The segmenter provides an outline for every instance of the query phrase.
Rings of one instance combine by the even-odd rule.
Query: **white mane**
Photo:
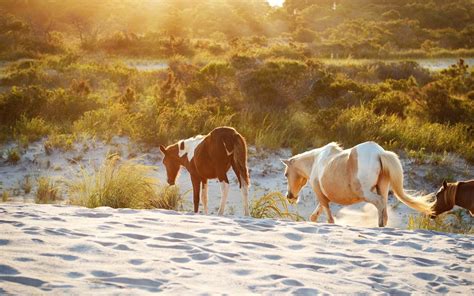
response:
[[[197,146],[201,143],[205,136],[201,135],[199,135],[183,140],[179,141],[178,145],[179,149],[179,153],[178,154],[180,158],[186,154],[187,154],[188,161],[191,161],[194,156],[194,152]],[[181,149],[183,145],[184,143],[184,149]]]

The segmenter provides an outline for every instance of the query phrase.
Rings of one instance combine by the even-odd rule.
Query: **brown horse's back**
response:
[[[218,127],[211,131],[206,137],[203,142],[196,150],[194,161],[194,164],[201,177],[206,179],[221,178],[229,169],[232,166],[238,178],[240,185],[244,182],[249,185],[249,180],[247,164],[247,146],[245,140],[234,128],[228,127]],[[228,182],[225,176],[225,181]]]

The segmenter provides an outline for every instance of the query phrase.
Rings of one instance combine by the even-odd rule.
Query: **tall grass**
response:
[[[58,201],[61,200],[60,192],[60,188],[59,187],[54,181],[49,178],[45,177],[40,177],[38,180],[37,189],[35,197],[35,202],[40,204],[53,203]]]
[[[474,234],[474,227],[471,222],[466,222],[463,216],[462,211],[455,211],[450,213],[440,215],[434,219],[432,219],[426,215],[410,215],[408,221],[407,229],[414,230],[420,229],[427,230],[431,230],[435,231],[451,233],[455,233]]]
[[[179,209],[182,203],[182,198],[177,189],[171,189],[165,188],[159,185],[159,180],[153,176],[154,171],[152,166],[140,164],[135,160],[128,160],[122,161],[119,155],[115,154],[109,156],[100,167],[91,173],[82,168],[81,177],[68,183],[68,191],[70,195],[72,204],[93,208],[103,206],[108,206],[114,208],[134,208],[139,209],[156,207],[175,210]]]
[[[296,221],[302,221],[305,219],[297,213],[290,212],[290,211],[286,197],[280,192],[270,192],[259,198],[252,201],[250,209],[250,215],[254,218],[260,219],[265,218],[270,218],[274,219],[277,218],[288,219]]]

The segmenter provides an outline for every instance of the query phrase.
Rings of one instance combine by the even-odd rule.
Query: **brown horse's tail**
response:
[[[240,187],[242,187],[242,181],[249,185],[249,176],[247,164],[247,145],[245,140],[242,135],[236,132],[233,137],[233,164],[236,170],[236,174],[238,175],[239,183]]]
[[[432,212],[433,202],[430,202],[431,195],[416,197],[410,195],[405,192],[403,186],[403,169],[400,161],[398,157],[395,153],[388,151],[384,151],[380,156],[380,160],[382,168],[382,173],[390,178],[390,184],[394,193],[396,197],[406,205],[420,212],[430,215]]]

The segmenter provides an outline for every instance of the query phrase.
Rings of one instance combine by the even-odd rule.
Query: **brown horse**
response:
[[[474,216],[474,180],[467,181],[462,181],[454,183],[448,183],[444,180],[443,185],[436,193],[436,201],[433,207],[433,213],[430,217],[434,218],[438,215],[451,210],[456,205],[464,208],[470,211],[470,215]]]
[[[165,148],[162,144],[160,149],[164,155],[163,161],[167,172],[168,184],[174,185],[181,166],[184,166],[190,174],[193,187],[193,192],[194,212],[197,213],[199,209],[200,193],[200,188],[202,183],[202,201],[204,209],[204,214],[208,213],[207,197],[208,193],[208,179],[213,179],[217,178],[221,184],[221,200],[218,214],[223,215],[229,189],[229,181],[227,177],[227,171],[232,167],[239,181],[243,200],[244,215],[249,216],[248,198],[249,178],[247,163],[247,147],[245,139],[234,128],[228,127],[218,127],[213,130],[206,136],[199,135],[185,140],[182,140]]]

